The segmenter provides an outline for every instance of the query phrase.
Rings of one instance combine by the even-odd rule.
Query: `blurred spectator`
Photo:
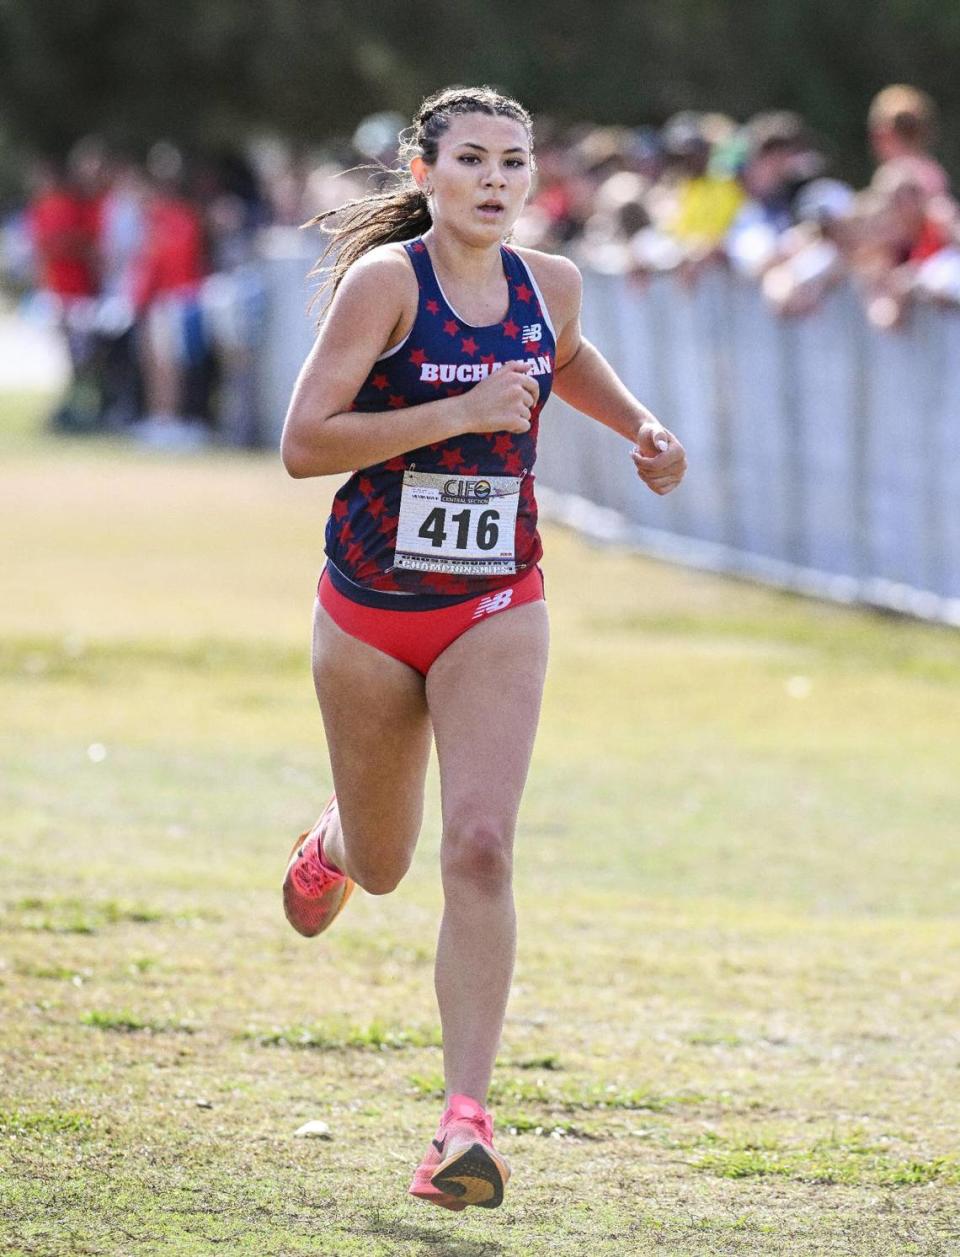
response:
[[[146,417],[138,427],[138,436],[147,443],[165,448],[188,448],[205,443],[209,434],[202,376],[208,358],[198,293],[205,271],[205,253],[201,218],[197,209],[184,197],[182,184],[183,164],[179,151],[163,141],[154,146],[148,158],[149,188],[146,200],[146,237],[134,285],[134,305],[142,321],[140,349],[146,400]]]
[[[873,247],[870,266],[864,268],[868,283],[868,316],[875,325],[882,328],[896,327],[901,323],[912,297],[921,268],[948,247],[954,240],[953,219],[943,211],[944,198],[930,195],[918,170],[895,160],[884,164],[871,182],[871,189],[877,208],[873,223]]]
[[[822,178],[811,181],[797,196],[794,209],[798,223],[781,236],[779,246],[780,259],[763,274],[762,287],[764,294],[779,313],[797,315],[811,312],[832,287],[843,278],[857,240],[854,218],[856,195],[850,186],[835,179]]]
[[[98,426],[99,398],[90,369],[94,348],[93,324],[94,300],[98,287],[97,228],[96,208],[64,167],[52,160],[35,161],[28,175],[31,193],[27,210],[27,223],[35,259],[38,286],[50,300],[52,316],[67,344],[73,375],[70,391],[50,419],[54,427],[70,430],[85,430]]]
[[[148,186],[143,173],[134,162],[126,159],[114,163],[111,183],[100,204],[99,250],[101,261],[101,290],[96,325],[102,346],[102,422],[109,429],[122,430],[136,421],[141,414],[143,402],[138,353],[136,319],[136,291],[139,269],[146,242],[146,205]]]
[[[824,160],[813,146],[802,119],[788,110],[758,114],[746,125],[747,150],[741,178],[747,198],[730,229],[724,246],[735,269],[756,280],[779,259],[781,237],[796,221],[794,199],[802,186],[823,172]]]
[[[740,183],[728,174],[711,168],[715,141],[728,139],[734,128],[732,123],[721,116],[686,112],[674,116],[663,128],[662,145],[667,164],[659,213],[654,209],[659,226],[681,246],[681,277],[688,281],[696,277],[703,265],[720,257],[724,240],[744,200],[744,190]]]
[[[727,174],[718,175],[709,168],[714,147],[704,115],[685,113],[674,117],[665,125],[662,138],[663,149],[673,175],[673,211],[661,225],[690,249],[713,248],[721,242],[732,223],[744,199],[743,187]]]
[[[258,369],[266,312],[266,295],[257,262],[257,232],[250,230],[250,208],[238,195],[223,193],[208,207],[207,224],[217,270],[204,280],[199,293],[204,327],[211,347],[217,358],[219,379],[217,425],[220,436],[229,444],[247,447],[257,446],[261,440],[258,377]]]
[[[945,170],[928,151],[935,139],[937,113],[935,104],[926,93],[906,85],[892,85],[882,90],[872,101],[868,115],[868,125],[871,147],[878,164],[878,176],[893,167],[902,173],[910,175],[915,183],[929,196],[945,195],[949,190],[949,180]]]
[[[650,219],[644,201],[648,186],[642,176],[624,169],[612,175],[598,188],[594,201],[594,211],[587,220],[575,251],[584,264],[603,273],[613,274],[633,271],[632,242],[637,234],[649,227]]]

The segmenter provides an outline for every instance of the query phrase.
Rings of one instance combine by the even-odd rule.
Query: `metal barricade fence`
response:
[[[640,486],[621,437],[552,400],[543,416],[537,489],[546,511],[585,531],[698,567],[742,575],[823,597],[872,604],[958,625],[960,617],[960,312],[918,307],[900,332],[872,330],[852,289],[839,287],[812,315],[783,319],[772,313],[757,287],[718,268],[689,289],[668,275],[640,285],[619,277],[585,274],[583,327],[629,386],[686,445],[689,472],[680,490],[662,499]]]
[[[639,484],[624,439],[552,398],[542,416],[536,486],[544,512],[587,533],[688,565],[736,574],[826,598],[872,604],[960,626],[960,312],[918,307],[900,332],[878,332],[869,326],[855,293],[841,286],[812,315],[785,319],[773,314],[756,286],[717,268],[688,288],[669,275],[638,284],[623,277],[585,273],[583,328],[629,386],[686,445],[690,468],[681,490],[662,499]],[[296,232],[273,228],[264,238],[263,265],[270,317],[261,376],[268,433],[278,439],[290,389],[314,336],[306,277],[316,242]]]

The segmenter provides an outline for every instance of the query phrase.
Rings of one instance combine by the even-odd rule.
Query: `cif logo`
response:
[[[444,484],[442,494],[443,500],[459,502],[486,502],[490,497],[493,488],[488,480],[482,479],[450,478]]]

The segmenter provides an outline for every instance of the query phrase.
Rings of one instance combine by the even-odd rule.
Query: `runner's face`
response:
[[[531,180],[529,139],[524,125],[511,119],[477,113],[454,117],[445,133],[439,139],[437,161],[432,167],[421,162],[413,173],[432,190],[430,209],[434,223],[449,225],[478,243],[492,243],[505,237],[514,225],[529,192]]]

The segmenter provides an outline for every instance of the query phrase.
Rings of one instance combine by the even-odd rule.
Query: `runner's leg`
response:
[[[435,979],[442,1026],[447,1096],[463,1093],[484,1104],[500,1038],[514,962],[515,918],[512,888],[512,851],[515,825],[535,737],[547,661],[548,627],[545,602],[539,601],[489,617],[462,635],[439,657],[427,675],[426,691],[434,727],[440,771],[443,821],[441,864],[445,903],[438,946]]]
[[[422,820],[424,784],[431,739],[431,728],[423,678],[416,670],[342,631],[317,601],[314,616],[313,661],[314,680],[324,722],[338,806],[324,837],[324,856],[370,893],[379,894],[393,890],[410,866]]]

